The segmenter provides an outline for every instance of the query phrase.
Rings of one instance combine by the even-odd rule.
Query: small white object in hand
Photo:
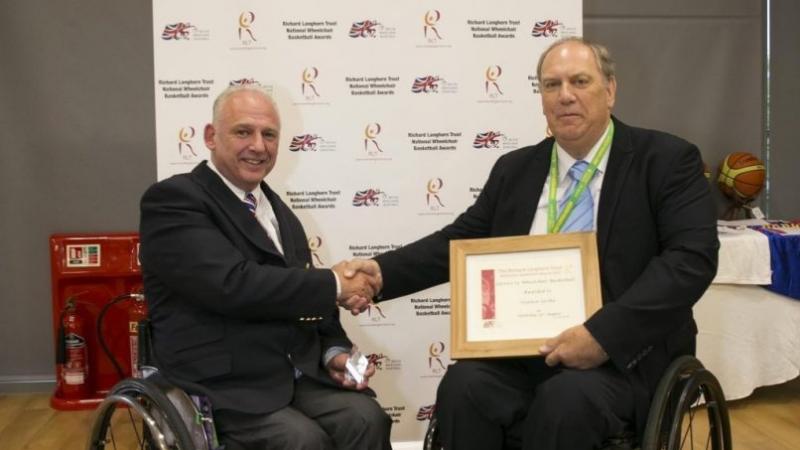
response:
[[[366,372],[368,365],[368,359],[359,351],[354,351],[347,360],[345,365],[347,370],[345,374],[346,379],[355,381],[357,383],[362,383],[364,380],[364,373]]]

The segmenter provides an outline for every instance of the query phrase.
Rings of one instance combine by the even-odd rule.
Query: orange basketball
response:
[[[765,179],[765,168],[762,162],[752,154],[744,152],[736,152],[730,154],[725,157],[721,164],[719,176],[717,181],[720,188],[724,194],[739,202],[743,203],[753,199],[759,194],[764,185]]]

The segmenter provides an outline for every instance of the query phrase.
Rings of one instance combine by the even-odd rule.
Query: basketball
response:
[[[755,198],[760,192],[763,187],[765,180],[765,168],[762,162],[752,154],[744,152],[735,152],[726,156],[723,160],[721,164],[718,180],[718,184],[723,193],[729,197],[741,203],[745,203]]]

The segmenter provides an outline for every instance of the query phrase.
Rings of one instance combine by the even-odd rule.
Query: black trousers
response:
[[[391,450],[390,435],[392,420],[374,399],[362,393],[338,389],[318,383],[306,377],[300,377],[295,384],[295,393],[291,404],[277,411],[261,415],[254,415],[228,410],[215,411],[215,421],[221,443],[229,450]]]
[[[524,450],[590,450],[599,447],[605,439],[631,428],[635,411],[633,390],[626,378],[609,363],[596,369],[584,370],[546,367],[543,357],[494,360],[462,360],[449,367],[438,389],[436,410],[442,442],[445,450],[488,450],[510,448],[520,448]]]

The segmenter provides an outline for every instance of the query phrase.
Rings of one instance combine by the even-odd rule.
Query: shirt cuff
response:
[[[334,276],[336,283],[336,299],[340,299],[339,298],[341,294],[341,283],[338,275],[335,270],[331,270]]]
[[[329,362],[336,356],[343,353],[349,353],[350,349],[340,346],[333,346],[326,350],[324,354],[322,359],[323,367],[327,367]]]

